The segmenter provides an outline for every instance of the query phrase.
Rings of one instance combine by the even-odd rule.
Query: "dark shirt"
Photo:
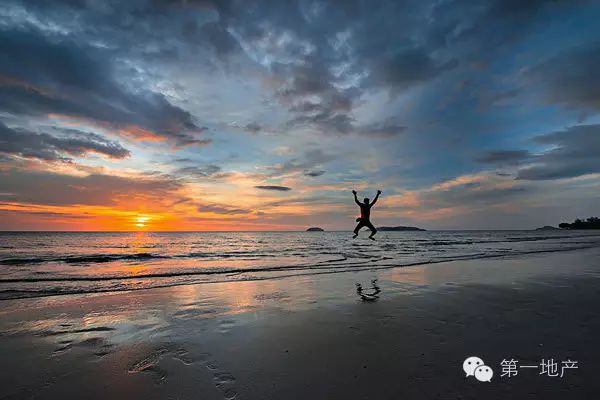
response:
[[[361,203],[359,204],[361,211],[361,219],[366,222],[367,221],[370,219],[370,211],[372,204],[367,204]]]

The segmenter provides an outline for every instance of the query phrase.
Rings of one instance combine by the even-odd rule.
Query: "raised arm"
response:
[[[372,207],[377,201],[381,193],[381,190],[378,190],[376,195],[372,203],[371,204]]]
[[[356,204],[360,206],[361,204],[362,206],[362,203],[358,201],[357,194],[358,193],[354,190],[352,190],[352,192],[354,196],[354,200]]]

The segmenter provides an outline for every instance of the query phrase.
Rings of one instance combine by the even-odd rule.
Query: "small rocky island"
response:
[[[322,232],[325,230],[319,227],[311,227],[306,230],[308,232]]]
[[[427,230],[421,228],[408,226],[400,226],[390,227],[385,226],[376,228],[380,231],[425,231]]]
[[[534,229],[537,231],[552,231],[561,230],[563,229],[552,226],[547,225],[545,226]]]

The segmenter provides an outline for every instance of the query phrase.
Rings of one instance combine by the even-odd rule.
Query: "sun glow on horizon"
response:
[[[150,222],[152,218],[150,216],[144,215],[139,215],[135,217],[135,226],[142,229],[147,227],[148,223]]]

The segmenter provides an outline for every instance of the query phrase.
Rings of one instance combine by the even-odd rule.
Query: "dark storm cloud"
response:
[[[160,202],[167,198],[172,198],[173,194],[180,188],[180,184],[175,180],[157,177],[153,178],[135,178],[96,174],[85,176],[77,176],[38,172],[10,171],[2,174],[2,189],[12,193],[11,201],[26,203],[63,206],[70,205],[87,205],[110,206],[116,204],[119,200],[130,201],[134,198],[144,199],[153,202]]]
[[[534,139],[537,143],[554,146],[553,148],[535,156],[532,161],[533,165],[518,171],[517,179],[526,180],[548,180],[575,177],[587,174],[600,172],[600,124],[593,125],[580,125],[571,127],[565,130],[538,136]]]
[[[600,42],[595,42],[590,44],[582,45],[562,52],[535,67],[526,74],[527,78],[543,88],[547,99],[553,102],[570,108],[596,111],[600,111],[600,81],[597,76],[600,69]]]
[[[69,160],[69,156],[84,156],[88,153],[95,153],[116,159],[121,159],[129,156],[130,152],[124,148],[117,142],[109,141],[98,135],[90,133],[73,130],[62,131],[66,134],[62,137],[58,137],[45,133],[36,133],[21,129],[12,129],[4,125],[0,120],[0,152],[30,158],[36,158],[49,161],[60,160]]]
[[[291,189],[290,187],[274,185],[258,185],[253,187],[263,190],[276,191],[290,191]]]
[[[206,140],[196,139],[191,133],[200,131],[189,113],[171,104],[162,94],[140,89],[132,92],[115,79],[111,60],[115,55],[110,51],[75,42],[71,38],[46,36],[38,31],[30,29],[2,29],[0,33],[0,52],[5,56],[0,59],[0,110],[18,115],[58,114],[90,121],[107,128],[122,129],[122,133],[140,138],[140,132],[174,141],[177,145],[206,144]]]

